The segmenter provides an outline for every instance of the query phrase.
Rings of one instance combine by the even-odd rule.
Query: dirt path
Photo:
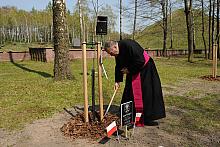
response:
[[[69,120],[70,118],[69,114],[63,113],[57,114],[52,117],[53,118],[39,120],[27,125],[22,131],[16,132],[7,133],[1,129],[0,135],[1,133],[0,140],[0,146],[16,146],[27,147],[31,146],[35,147],[42,146],[51,146],[55,147],[62,146],[110,146],[138,146],[136,147],[143,146],[171,146],[180,145],[183,143],[179,140],[184,140],[179,136],[173,136],[168,134],[159,128],[164,125],[165,121],[160,123],[160,127],[152,127],[136,128],[134,136],[129,139],[128,141],[123,138],[119,144],[114,135],[111,140],[106,143],[105,145],[97,143],[97,142],[89,140],[75,140],[73,141],[63,136],[60,130],[61,126]],[[130,130],[130,135],[132,132]]]
[[[55,147],[66,146],[64,147],[72,146],[76,147],[85,146],[93,147],[102,146],[108,146],[112,147],[123,146],[129,147],[132,146],[141,147],[139,146],[152,147],[163,146],[167,147],[178,146],[190,146],[189,137],[186,136],[189,134],[196,139],[200,141],[202,146],[212,146],[214,140],[208,136],[204,136],[190,132],[183,132],[181,136],[175,135],[163,130],[168,127],[170,127],[168,122],[174,118],[179,119],[177,114],[183,113],[184,110],[181,110],[174,107],[167,107],[167,115],[166,119],[160,121],[159,126],[147,126],[135,129],[135,134],[128,140],[121,139],[120,145],[114,136],[104,145],[94,141],[89,140],[83,140],[79,139],[74,141],[67,138],[63,136],[60,130],[61,126],[69,120],[71,116],[65,112],[63,112],[56,114],[52,117],[47,119],[43,119],[35,121],[31,124],[27,124],[23,130],[15,132],[8,132],[0,129],[0,146],[10,146],[27,147],[31,146],[36,147],[48,147],[52,146]],[[198,79],[194,81],[189,82],[187,81],[183,81],[178,85],[169,86],[163,85],[164,89],[164,95],[174,95],[172,94],[185,95],[191,91],[188,89],[193,89],[195,91],[194,95],[190,94],[190,98],[198,98],[207,94],[207,90],[211,93],[220,93],[220,86],[219,82],[211,82]],[[218,144],[216,140],[220,139],[220,132],[219,136],[215,136],[214,141],[214,146]],[[204,91],[204,93],[198,92],[197,94],[197,90]],[[76,111],[71,110],[72,114]]]

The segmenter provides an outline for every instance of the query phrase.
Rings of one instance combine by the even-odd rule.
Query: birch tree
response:
[[[54,78],[55,80],[59,80],[72,79],[72,76],[69,63],[69,50],[67,30],[66,17],[66,9],[65,0],[53,0],[53,25],[54,43],[54,50],[55,54],[54,65]]]

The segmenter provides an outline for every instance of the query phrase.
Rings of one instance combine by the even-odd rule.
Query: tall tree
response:
[[[196,39],[195,26],[194,17],[195,19],[194,14],[192,11],[192,18],[193,32],[193,50],[197,49],[196,48],[196,44],[195,37]]]
[[[133,31],[133,41],[135,38],[136,25],[137,13],[137,0],[135,0],[135,7],[134,18]]]
[[[210,60],[212,58],[212,54],[214,45],[215,37],[214,38],[215,28],[215,0],[213,0],[212,8],[213,6],[212,13],[212,24],[211,29],[212,27],[211,32],[211,51]]]
[[[169,0],[169,10],[170,24],[170,49],[174,48],[173,47],[173,31],[172,22],[173,24],[172,19],[172,4],[171,0]]]
[[[192,62],[193,60],[193,26],[194,28],[193,23],[192,7],[192,0],[184,0],[185,10],[186,22],[187,26],[188,40],[188,62]]]
[[[47,23],[48,27],[47,28],[48,42],[52,42],[53,38],[53,26],[52,25],[53,23],[52,20],[53,22],[52,17],[52,4],[50,0],[48,3],[48,4],[45,9],[49,18],[48,20],[49,20]]]
[[[217,45],[218,51],[218,57],[220,60],[220,54],[219,41],[219,26],[220,28],[219,23],[219,10],[220,4],[220,0],[217,0],[217,15],[216,19],[217,23],[216,28],[217,33],[216,34]]]
[[[209,21],[208,34],[209,38],[208,36],[209,40],[209,44],[208,53],[208,57],[210,60],[212,56],[211,51],[211,23],[212,19],[210,18],[212,18],[211,14],[212,10],[212,0],[209,0]]]
[[[88,1],[86,0],[78,0],[77,3],[75,10],[77,11],[76,14],[78,14],[77,19],[78,17],[78,22],[80,26],[79,28],[80,32],[79,30],[80,38],[81,42],[86,41],[86,29],[88,22],[88,18],[90,11],[89,7],[88,6]]]
[[[208,59],[207,52],[206,42],[205,37],[205,29],[204,16],[204,0],[201,0],[202,12],[202,35],[203,41],[205,52],[205,58]]]
[[[122,40],[122,0],[120,0],[120,40]]]
[[[80,42],[84,42],[85,40],[85,36],[84,31],[85,33],[84,27],[83,14],[82,9],[81,0],[78,0],[79,9],[79,13],[80,25]]]
[[[162,25],[161,25],[163,32],[163,56],[166,56],[167,41],[168,25],[168,0],[147,0],[145,1],[149,2],[151,7],[154,7],[155,10],[151,10],[150,14],[154,13],[155,14],[149,17],[148,15],[147,17],[155,21],[155,22],[158,21],[157,19],[162,17]],[[162,16],[158,16],[157,16],[158,14]],[[158,11],[159,9],[159,13]]]
[[[167,56],[165,55],[166,51],[167,37],[167,30],[168,32],[167,25],[167,18],[168,4],[168,0],[161,0],[160,3],[162,8],[163,22],[163,56]]]
[[[72,79],[72,76],[70,68],[69,59],[69,50],[67,33],[66,14],[66,9],[65,0],[53,0],[53,25],[54,43],[55,58],[54,61],[54,78],[55,80],[59,80]]]

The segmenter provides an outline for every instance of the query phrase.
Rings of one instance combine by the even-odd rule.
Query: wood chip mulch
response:
[[[220,76],[215,77],[217,78],[212,77],[212,75],[205,75],[207,76],[203,76],[199,78],[210,81],[220,81]]]
[[[61,127],[61,130],[64,135],[64,136],[69,137],[72,139],[78,139],[76,138],[85,139],[85,138],[95,140],[103,138],[106,136],[106,132],[105,128],[115,120],[118,127],[120,126],[120,120],[118,116],[114,114],[109,113],[103,120],[102,122],[95,120],[97,121],[91,121],[92,115],[93,114],[89,113],[89,117],[90,119],[89,123],[85,123],[84,120],[84,115],[82,112],[81,114],[77,114],[76,116],[71,118],[70,121],[65,124]]]

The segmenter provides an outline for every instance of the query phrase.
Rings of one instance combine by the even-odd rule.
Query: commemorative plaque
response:
[[[131,101],[121,104],[121,126],[131,126],[133,122],[133,103],[134,102]]]

